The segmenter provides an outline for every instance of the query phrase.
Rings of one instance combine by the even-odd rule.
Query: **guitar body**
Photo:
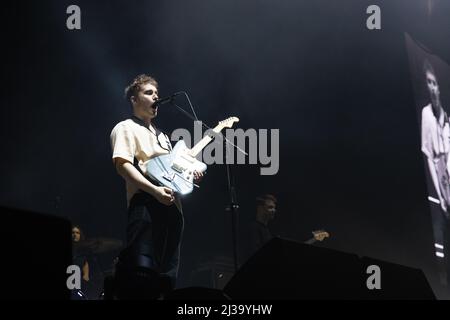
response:
[[[159,156],[151,159],[147,164],[147,172],[150,178],[162,185],[171,189],[175,192],[183,195],[191,193],[194,187],[193,176],[194,171],[204,172],[207,168],[206,164],[198,160],[194,157],[190,155],[190,149],[188,148],[183,140],[179,140],[173,149],[170,154]]]
[[[183,140],[178,141],[170,154],[155,157],[148,161],[147,166],[147,173],[150,178],[163,186],[170,188],[176,193],[183,195],[191,193],[195,185],[193,181],[194,175],[194,171],[202,172],[206,171],[207,167],[203,162],[197,160],[196,157],[207,144],[212,141],[213,136],[209,135],[205,135],[192,149],[188,148]],[[236,117],[231,117],[220,122],[212,131],[217,134],[224,128],[230,128],[234,123],[240,120]]]

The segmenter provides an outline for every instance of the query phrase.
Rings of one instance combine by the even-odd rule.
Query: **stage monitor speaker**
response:
[[[2,258],[1,269],[2,297],[8,299],[33,299],[66,300],[70,299],[70,292],[67,287],[66,282],[69,275],[66,272],[68,266],[72,264],[71,231],[71,222],[62,218],[16,209],[0,207],[3,224],[3,229],[0,233],[0,245]]]
[[[317,247],[279,238],[274,238],[253,255],[238,271],[224,288],[224,292],[233,300],[240,299],[354,299],[435,299],[434,294],[421,270],[411,268],[369,258],[361,258],[356,255],[325,248]],[[372,265],[377,265],[380,269],[378,281],[373,282],[375,275],[372,270],[368,273],[367,268]],[[372,288],[373,284],[380,285],[380,289]]]
[[[379,266],[381,275],[380,290],[366,290],[365,293],[364,298],[369,299],[375,299],[396,300],[400,299],[405,300],[432,300],[436,299],[435,295],[423,271],[419,269],[380,260],[368,257],[362,257],[360,261],[362,265],[361,267],[362,271],[367,271],[367,267],[372,265]],[[366,280],[370,276],[366,272],[365,276]]]
[[[211,288],[201,287],[189,287],[185,288],[177,289],[167,295],[164,300],[199,300],[203,301],[206,300],[220,300],[222,301],[229,300],[229,297],[221,290]]]
[[[228,257],[224,256],[214,256],[207,260],[199,263],[197,267],[191,272],[190,279],[190,285],[200,287],[207,287],[222,290],[225,286],[230,280],[234,273],[234,267],[232,259]]]

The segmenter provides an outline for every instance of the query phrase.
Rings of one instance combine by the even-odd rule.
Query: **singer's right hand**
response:
[[[160,187],[156,187],[154,195],[157,200],[161,203],[167,206],[169,206],[173,204],[175,199],[174,194],[172,189],[166,187],[158,186]]]

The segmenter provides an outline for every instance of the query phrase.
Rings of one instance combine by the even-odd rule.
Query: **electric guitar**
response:
[[[326,238],[330,237],[329,233],[327,231],[323,230],[319,230],[315,231],[312,231],[313,236],[314,237],[304,242],[306,244],[313,244],[313,243],[318,241],[322,241]]]
[[[194,171],[203,172],[207,169],[206,164],[196,159],[196,156],[213,140],[214,136],[211,132],[201,140],[191,149],[188,148],[183,140],[179,140],[169,154],[156,157],[149,160],[147,164],[147,173],[150,178],[161,185],[170,188],[176,193],[183,195],[191,193],[195,185],[193,181],[193,177]],[[224,128],[231,128],[234,123],[240,120],[236,117],[232,117],[219,122],[217,126],[212,131],[217,134]]]

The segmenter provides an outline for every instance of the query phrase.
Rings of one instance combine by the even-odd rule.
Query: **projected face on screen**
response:
[[[426,71],[426,81],[427,85],[430,95],[431,101],[433,105],[434,108],[436,108],[440,106],[439,94],[440,96],[439,87],[435,74],[433,74],[431,70],[427,70],[429,71]]]

